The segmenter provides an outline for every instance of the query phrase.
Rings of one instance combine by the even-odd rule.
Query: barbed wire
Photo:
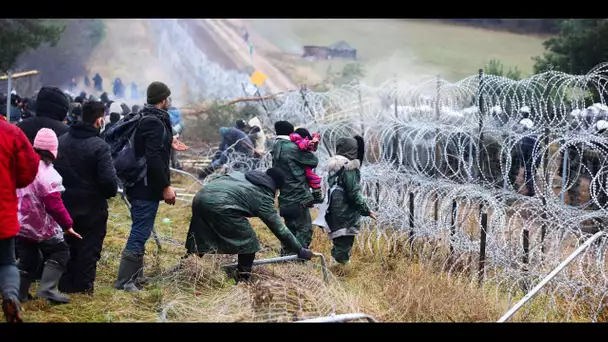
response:
[[[377,223],[363,218],[363,230],[374,233],[358,239],[360,249],[374,254],[385,253],[407,242],[410,262],[416,260],[441,266],[451,277],[493,286],[512,297],[519,296],[553,269],[591,233],[603,228],[608,219],[607,204],[608,138],[598,129],[597,123],[607,119],[608,109],[605,105],[608,64],[601,64],[586,75],[570,75],[552,70],[518,81],[491,75],[475,75],[454,83],[439,79],[428,79],[414,86],[393,79],[375,88],[359,84],[352,84],[323,93],[305,91],[285,93],[279,97],[279,104],[260,118],[269,131],[274,121],[285,120],[321,133],[323,147],[318,152],[320,162],[316,172],[325,176],[327,161],[333,153],[337,139],[360,134],[366,139],[366,160],[362,169],[362,187],[369,204],[378,215]],[[566,317],[582,316],[594,321],[606,313],[608,286],[606,251],[606,239],[602,239],[544,289],[547,296],[545,318],[565,312]],[[244,168],[265,168],[271,165],[270,155],[266,155]],[[236,154],[231,154],[224,171],[244,167]],[[523,121],[526,117],[534,124],[526,127]]]

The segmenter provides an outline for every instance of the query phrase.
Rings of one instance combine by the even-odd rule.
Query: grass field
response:
[[[154,278],[142,292],[127,293],[113,289],[121,251],[124,246],[130,230],[130,219],[124,203],[118,198],[110,200],[110,212],[107,235],[98,269],[94,298],[84,295],[70,295],[72,303],[55,307],[42,300],[35,300],[24,304],[24,319],[30,322],[89,322],[222,321],[226,322],[267,320],[271,317],[279,321],[289,321],[298,318],[326,315],[333,311],[337,313],[364,312],[384,322],[465,322],[496,321],[509,307],[506,296],[497,298],[495,288],[488,286],[481,290],[468,282],[458,282],[435,270],[432,266],[406,262],[406,255],[398,251],[366,252],[355,245],[351,264],[344,266],[330,266],[330,284],[323,283],[318,263],[288,264],[277,266],[256,266],[254,272],[258,281],[249,285],[241,283],[236,285],[217,265],[235,260],[234,256],[205,256],[202,260],[194,257],[187,260],[183,269],[171,275],[166,271],[178,263],[185,250],[183,246],[191,215],[190,203],[179,202],[173,207],[162,204],[156,219],[156,228],[163,243],[160,253],[151,238],[147,245],[145,274]],[[255,258],[259,259],[278,256],[279,242],[258,219],[251,219],[263,249]],[[514,317],[513,321],[542,321],[544,317],[543,305],[546,300],[539,296],[530,307]],[[316,229],[311,249],[324,254],[329,260],[331,244],[324,233]],[[179,186],[192,193],[196,190],[182,180]],[[556,320],[557,316],[550,315],[548,320]],[[164,218],[169,218],[171,223],[163,223]],[[35,293],[35,284],[30,292]]]
[[[292,54],[301,54],[303,45],[328,45],[343,40],[358,50],[356,55],[365,66],[367,72],[366,83],[376,85],[394,76],[407,79],[413,82],[422,77],[439,75],[443,78],[454,81],[475,73],[492,59],[498,58],[505,64],[505,69],[516,66],[526,74],[531,74],[533,63],[531,57],[543,54],[542,38],[537,36],[523,35],[425,20],[379,19],[304,19],[300,20],[286,19],[267,20],[251,19],[246,22],[255,32],[285,53]],[[323,77],[330,62],[323,61],[314,63],[313,69]],[[340,70],[344,62],[340,61],[333,61],[332,69]]]

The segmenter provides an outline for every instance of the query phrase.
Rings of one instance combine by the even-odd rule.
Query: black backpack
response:
[[[147,174],[147,166],[145,156],[137,157],[135,151],[135,135],[138,127],[144,115],[138,113],[131,113],[116,123],[105,132],[104,137],[105,141],[109,144],[112,157],[118,178],[120,179],[124,187],[131,187],[136,183],[143,179]]]

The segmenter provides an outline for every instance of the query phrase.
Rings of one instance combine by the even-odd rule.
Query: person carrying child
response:
[[[316,152],[320,138],[319,133],[310,134],[309,131],[303,128],[299,128],[289,135],[291,141],[298,145],[299,149],[306,152]],[[321,188],[321,177],[315,174],[311,167],[305,166],[304,169],[307,181],[312,190],[313,200],[313,204],[323,203],[323,196]]]
[[[72,229],[72,220],[64,206],[61,196],[63,189],[62,178],[54,168],[52,162],[57,158],[58,144],[57,136],[51,129],[43,128],[36,135],[33,146],[34,150],[40,157],[40,161],[37,175],[33,183],[22,189],[17,189],[18,205],[18,217],[21,229],[17,236],[16,247],[19,253],[20,287],[20,300],[24,302],[32,298],[29,293],[29,289],[37,271],[44,260],[46,260],[36,297],[47,298],[51,303],[58,304],[69,303],[69,299],[58,292],[57,288],[59,280],[64,272],[69,258],[69,248],[64,239],[64,232],[80,239],[80,235]]]

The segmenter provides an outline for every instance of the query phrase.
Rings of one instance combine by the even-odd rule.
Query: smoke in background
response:
[[[174,18],[166,20],[149,20],[149,26],[155,35],[159,37],[157,44],[157,53],[159,61],[170,75],[170,83],[176,91],[173,100],[176,105],[182,105],[207,99],[232,99],[243,95],[242,83],[249,83],[249,74],[232,70],[226,70],[216,63],[210,60],[200,47],[196,45],[187,31]]]

